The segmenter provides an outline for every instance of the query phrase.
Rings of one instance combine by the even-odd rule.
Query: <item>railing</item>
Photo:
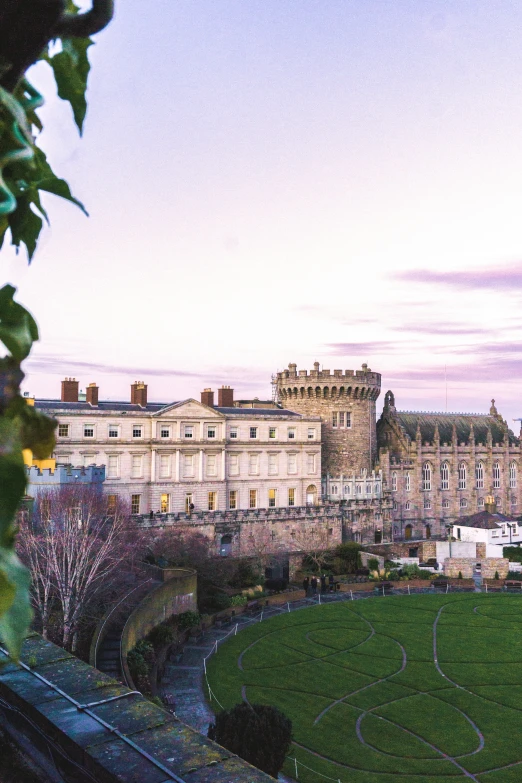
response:
[[[94,644],[93,663],[94,667],[97,668],[97,658],[98,646],[102,637],[102,632],[110,618],[111,618],[118,607],[133,593],[147,583],[155,580],[151,577],[133,588],[122,598],[118,602],[105,617],[101,625],[96,632],[96,639]]]

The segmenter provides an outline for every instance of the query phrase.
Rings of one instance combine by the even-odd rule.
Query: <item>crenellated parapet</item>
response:
[[[313,370],[297,370],[297,364],[290,363],[287,369],[277,373],[276,382],[279,399],[284,403],[288,400],[306,399],[371,400],[375,401],[379,396],[381,388],[381,375],[371,371],[364,363],[361,370],[319,369],[320,365],[316,362]]]

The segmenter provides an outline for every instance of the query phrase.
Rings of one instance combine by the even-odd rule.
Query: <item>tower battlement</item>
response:
[[[333,399],[338,398],[365,399],[376,400],[380,394],[381,384],[381,375],[370,370],[364,363],[361,370],[348,370],[334,369],[332,373],[329,369],[319,369],[320,364],[316,362],[313,370],[297,370],[297,365],[292,363],[284,370],[277,373],[276,382],[279,397],[282,402],[288,400],[310,398],[326,398]]]

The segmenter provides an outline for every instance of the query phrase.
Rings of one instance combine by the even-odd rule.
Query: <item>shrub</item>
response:
[[[248,599],[246,595],[235,595],[231,597],[230,601],[230,605],[233,606],[243,606],[247,604]]]
[[[203,603],[205,610],[209,613],[219,612],[230,607],[231,603],[230,597],[225,593],[219,591],[215,591],[205,596]]]
[[[500,572],[496,571],[494,577],[495,580],[499,580],[500,576],[499,578],[499,573]]]
[[[360,557],[361,545],[354,542],[347,542],[337,546],[334,552],[335,559],[334,562],[336,570],[338,569],[338,573],[354,573],[361,564]]]
[[[199,612],[187,611],[182,613],[177,616],[177,621],[179,629],[187,629],[199,625],[201,618]]]
[[[240,560],[234,573],[229,582],[230,586],[239,588],[244,587],[252,587],[258,584],[261,578],[259,571],[254,566],[250,560]]]
[[[521,581],[522,579],[522,573],[519,571],[509,571],[507,575],[507,579]]]
[[[508,559],[512,562],[517,562],[522,563],[522,547],[518,546],[508,546],[503,548],[503,557]]]
[[[223,711],[217,715],[215,723],[209,726],[208,737],[259,769],[276,778],[283,765],[292,741],[292,723],[281,711],[274,707],[266,705],[240,703],[231,709]]]
[[[378,558],[369,558],[367,562],[367,566],[370,571],[379,571],[379,562]]]
[[[462,573],[460,570],[458,574],[458,579],[461,580],[463,578]]]
[[[173,630],[169,625],[161,624],[152,629],[152,631],[148,634],[148,638],[155,648],[159,648],[172,643],[175,637],[175,634]]]
[[[146,678],[150,672],[155,662],[155,656],[154,649],[151,643],[143,639],[137,642],[134,648],[129,651],[127,655],[127,662],[132,678],[136,681],[142,678]]]
[[[389,579],[393,581],[398,581],[400,578],[400,571],[397,569],[393,569],[388,572],[388,579]]]
[[[288,582],[286,579],[265,579],[265,588],[271,590],[278,591],[282,591],[286,589]]]

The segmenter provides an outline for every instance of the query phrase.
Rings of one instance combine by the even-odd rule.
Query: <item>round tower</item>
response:
[[[313,371],[297,370],[297,364],[289,364],[288,369],[277,373],[276,381],[278,397],[284,408],[303,414],[320,416],[322,420],[322,473],[333,476],[357,474],[363,469],[372,470],[377,454],[376,431],[376,401],[380,393],[381,375],[371,371],[365,363],[360,370],[333,370],[320,370],[319,362],[315,362]]]

